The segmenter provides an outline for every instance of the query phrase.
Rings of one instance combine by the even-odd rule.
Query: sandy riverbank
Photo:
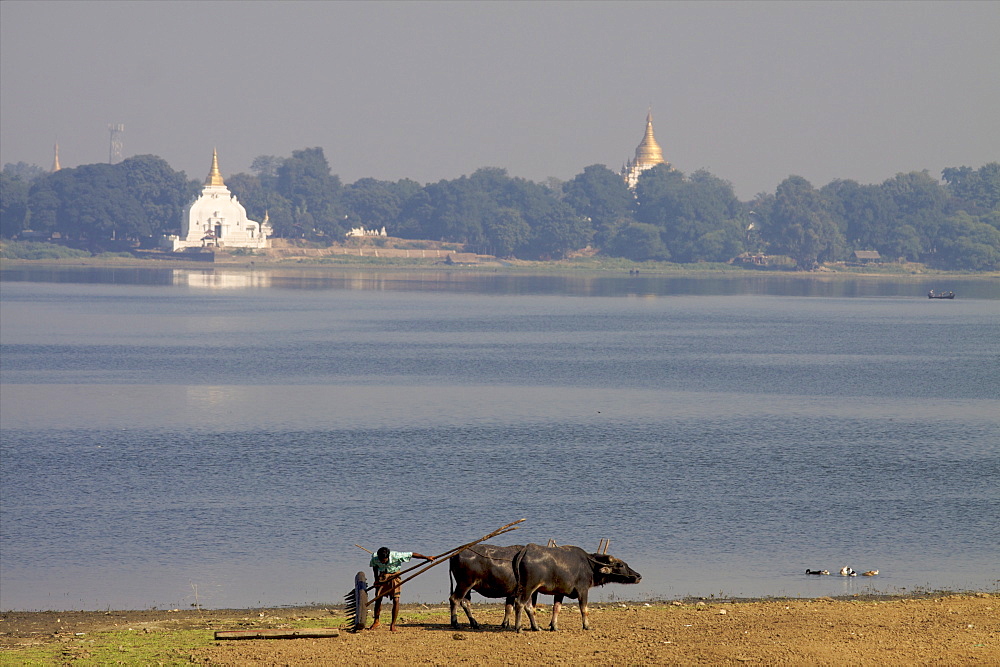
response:
[[[48,659],[64,663],[107,664],[110,657],[127,664],[303,665],[308,664],[457,664],[482,665],[547,664],[633,665],[644,664],[747,664],[874,665],[897,664],[1000,665],[1000,597],[981,593],[910,599],[804,599],[743,602],[608,603],[591,606],[592,631],[582,631],[576,604],[565,606],[560,616],[561,631],[517,634],[495,628],[503,614],[499,605],[475,605],[483,630],[451,629],[446,606],[404,605],[399,631],[347,632],[329,638],[214,640],[216,630],[303,627],[342,627],[346,621],[340,609],[308,608],[202,611],[7,612],[0,615],[0,661],[4,664],[45,664]],[[538,617],[543,626],[548,622],[548,607]]]

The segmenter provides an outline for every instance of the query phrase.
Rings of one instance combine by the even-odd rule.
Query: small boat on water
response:
[[[928,294],[928,298],[933,299],[955,299],[955,294],[953,291],[936,293],[934,290],[930,290]]]

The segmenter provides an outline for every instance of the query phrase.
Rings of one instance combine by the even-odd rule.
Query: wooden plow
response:
[[[345,610],[349,623],[348,628],[356,632],[365,628],[368,616],[368,607],[374,600],[369,600],[368,592],[374,589],[375,585],[368,586],[365,572],[361,571],[356,575],[353,589],[345,595]],[[432,562],[418,564],[402,571],[397,575],[401,578],[398,585],[405,583],[435,566],[447,561],[451,557],[470,547],[503,534],[516,530],[522,522],[527,519],[522,519],[509,523],[478,539],[447,551],[434,557]],[[354,545],[367,551],[372,552],[359,545]]]

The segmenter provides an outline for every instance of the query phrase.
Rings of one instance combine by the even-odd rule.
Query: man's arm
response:
[[[433,561],[434,559],[433,557],[429,557],[416,552],[412,552],[412,556],[418,558],[428,561]]]

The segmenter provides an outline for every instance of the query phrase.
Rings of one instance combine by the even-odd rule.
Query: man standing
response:
[[[380,617],[382,598],[390,597],[392,601],[392,619],[390,627],[391,632],[396,630],[401,589],[399,574],[401,570],[401,564],[407,562],[413,557],[419,558],[429,562],[435,559],[415,552],[394,552],[383,546],[379,548],[370,561],[375,579],[375,590],[374,621],[368,630],[374,630],[380,626]]]

